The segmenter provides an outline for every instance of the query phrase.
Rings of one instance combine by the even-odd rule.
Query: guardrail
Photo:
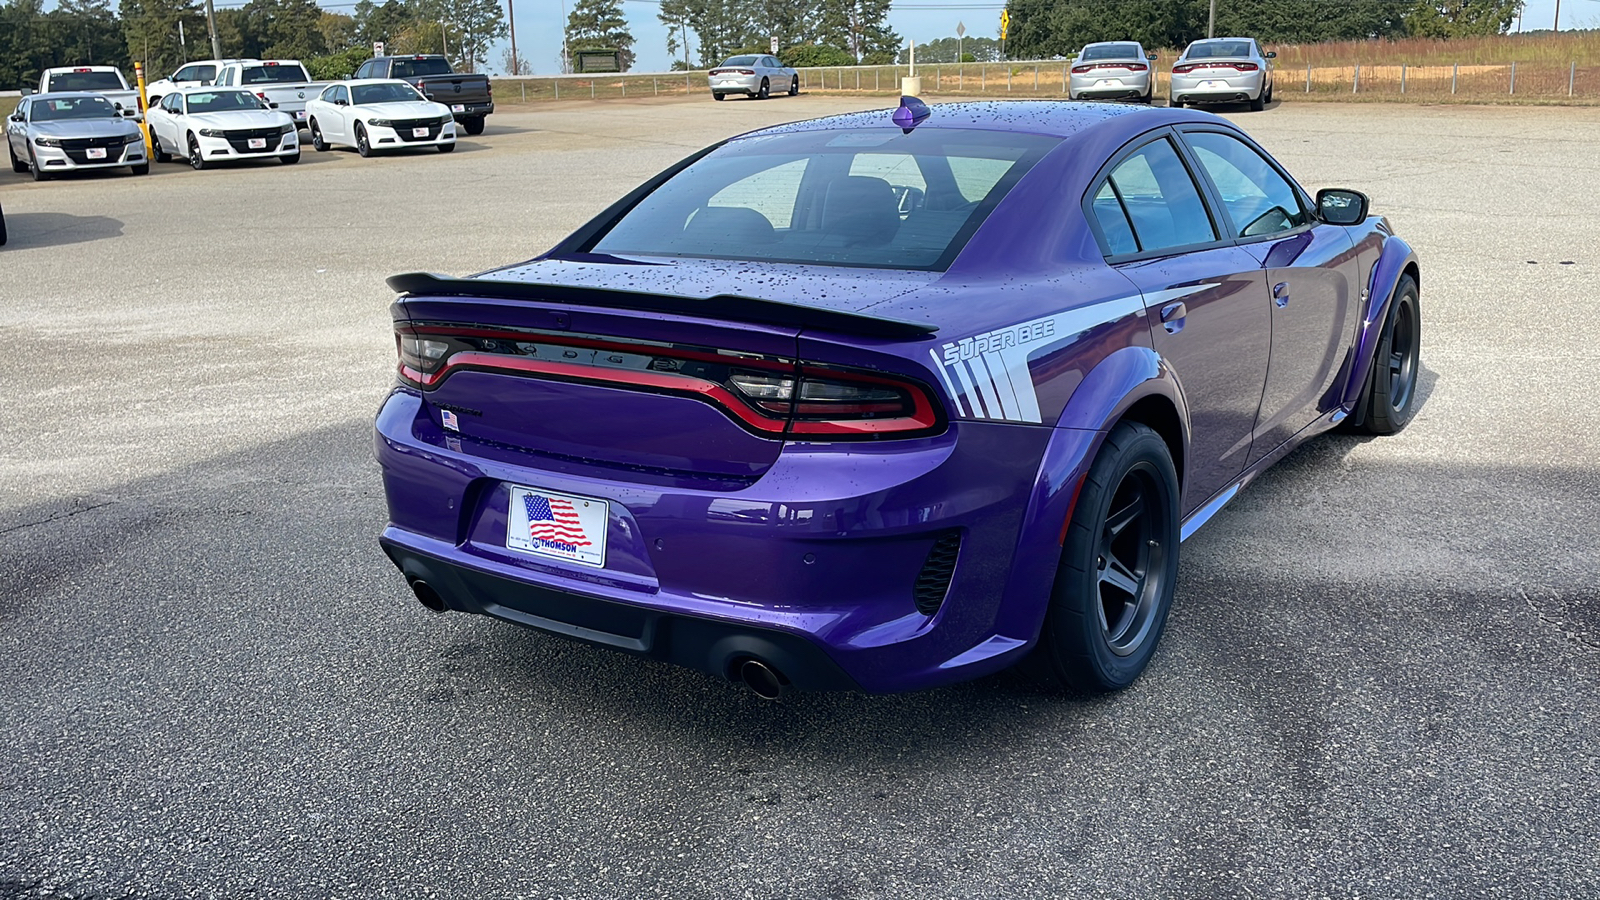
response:
[[[1275,74],[1275,94],[1286,99],[1382,99],[1573,103],[1600,104],[1600,66],[1543,62],[1474,63],[1417,65],[1398,61],[1375,64],[1277,66]],[[495,79],[495,98],[502,103],[709,95],[706,70],[655,73],[599,73]],[[924,96],[1065,97],[1071,62],[1060,60],[953,64],[918,64],[916,74],[921,77]],[[908,65],[807,68],[797,69],[804,92],[898,96],[900,80],[911,73]],[[1170,63],[1157,62],[1155,97],[1166,98]]]

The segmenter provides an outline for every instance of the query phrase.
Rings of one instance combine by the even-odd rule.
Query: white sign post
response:
[[[381,41],[376,41],[372,44],[374,57],[384,56],[386,48],[385,43]]]
[[[773,35],[770,39],[770,53],[776,55],[779,50],[779,41],[777,36]]]
[[[909,52],[908,51],[909,71],[908,77],[902,79],[901,96],[918,96],[921,92],[921,79],[915,75],[915,44],[913,40],[908,42]]]

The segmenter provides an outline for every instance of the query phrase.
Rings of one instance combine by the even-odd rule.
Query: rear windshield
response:
[[[31,105],[31,120],[36,122],[58,120],[115,117],[117,113],[111,102],[103,97],[87,97],[55,98],[34,101]]]
[[[758,64],[759,58],[755,56],[738,56],[727,59],[722,66],[750,66]]]
[[[360,105],[396,102],[415,102],[423,99],[415,89],[404,83],[391,82],[366,85],[356,84],[351,86],[353,103]]]
[[[310,81],[301,65],[263,65],[243,68],[241,84],[301,83]]]
[[[625,214],[588,249],[606,254],[728,259],[901,269],[944,270],[1000,199],[1060,139],[1030,134],[927,128],[906,134],[894,129],[827,131],[760,136],[732,141],[676,174]]]
[[[1218,41],[1212,42],[1198,43],[1191,45],[1185,55],[1186,59],[1220,58],[1234,58],[1251,56],[1251,47],[1248,41]]]
[[[400,78],[408,78],[421,76],[442,75],[452,74],[448,60],[441,58],[409,59],[395,59],[392,64],[391,77]]]
[[[51,74],[48,86],[51,92],[81,91],[126,90],[126,86],[117,72],[68,72]]]
[[[1125,43],[1127,44],[1106,44],[1087,46],[1079,57],[1080,61],[1088,61],[1110,59],[1135,59],[1142,58],[1138,44]]]

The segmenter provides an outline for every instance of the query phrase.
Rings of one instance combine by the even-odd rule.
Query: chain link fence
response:
[[[1336,65],[1279,65],[1275,71],[1275,96],[1282,99],[1376,99],[1430,102],[1520,102],[1600,104],[1600,66],[1577,63],[1525,62],[1412,65],[1399,61],[1391,63]],[[638,98],[711,96],[706,70],[662,73],[619,73],[494,79],[494,94],[498,104]],[[916,73],[921,79],[924,97],[1065,97],[1071,61],[1043,61],[917,65]],[[858,66],[798,69],[802,92],[898,96],[902,79],[912,74],[906,65],[892,66]],[[1157,63],[1155,98],[1164,101],[1168,93],[1170,64]],[[784,94],[785,86],[773,86],[773,95]]]

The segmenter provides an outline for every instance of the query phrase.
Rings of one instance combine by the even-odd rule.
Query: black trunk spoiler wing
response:
[[[868,337],[895,339],[921,339],[938,332],[936,325],[734,295],[717,295],[703,298],[599,288],[466,278],[459,279],[430,273],[415,272],[390,276],[385,283],[401,295],[424,296],[455,296],[536,301],[561,304],[693,316],[771,326],[813,328]]]

